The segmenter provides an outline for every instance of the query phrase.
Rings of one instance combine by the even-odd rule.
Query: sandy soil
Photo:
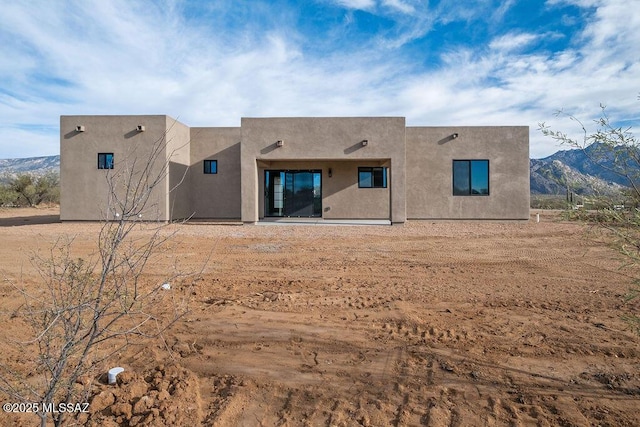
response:
[[[165,336],[167,345],[157,342],[131,348],[116,362],[127,369],[118,386],[97,385],[90,412],[78,420],[85,425],[235,425],[338,426],[640,426],[640,341],[620,317],[640,307],[638,303],[625,304],[624,297],[632,282],[630,269],[620,269],[622,259],[607,243],[607,237],[581,224],[561,222],[554,213],[543,213],[541,222],[411,222],[403,227],[367,226],[247,226],[188,224],[179,226],[174,249],[165,254],[167,270],[177,258],[183,269],[198,268],[210,257],[201,278],[193,288],[174,287],[171,291],[191,295],[191,312]],[[59,224],[57,209],[0,210],[0,277],[36,286],[39,281],[29,263],[30,252],[46,250],[59,236],[75,236],[74,250],[83,255],[92,253],[99,224]],[[22,333],[8,317],[17,306],[15,290],[6,280],[0,284],[3,321],[13,335]],[[0,414],[0,425],[13,425],[18,418]],[[3,358],[14,353],[4,340],[0,348]],[[163,270],[155,267],[149,278],[162,281]]]

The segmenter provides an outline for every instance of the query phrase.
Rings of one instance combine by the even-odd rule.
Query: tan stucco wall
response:
[[[167,136],[166,143],[166,157],[168,161],[169,173],[169,180],[166,181],[168,198],[167,203],[169,215],[171,219],[178,219],[189,218],[193,213],[190,201],[191,190],[189,187],[189,181],[190,151],[191,147],[190,138],[190,128],[174,119],[166,116],[166,132]]]
[[[406,131],[407,161],[407,216],[410,219],[529,219],[529,128],[525,126],[513,126],[511,127],[408,127]],[[453,160],[472,160],[475,159],[489,159],[490,196],[453,196]],[[458,139],[450,137],[455,133],[459,134]]]
[[[191,166],[189,181],[191,208],[192,206],[194,218],[240,219],[241,214],[240,159],[240,128],[191,128]],[[218,174],[203,174],[203,160],[217,160]]]
[[[323,217],[329,219],[346,219],[350,218],[373,219],[391,219],[391,194],[390,187],[384,188],[358,188],[358,167],[367,166],[389,166],[389,161],[368,161],[360,160],[352,162],[329,162],[323,171]],[[330,166],[332,170],[332,177],[324,179]],[[388,180],[391,184],[390,177]]]
[[[165,140],[168,118],[164,115],[150,115],[146,116],[61,116],[60,122],[61,160],[61,220],[91,220],[112,219],[115,211],[109,212],[108,206],[115,207],[115,202],[109,200],[110,192],[106,177],[115,177],[116,193],[122,198],[125,185],[132,173],[135,175],[148,161],[154,143]],[[151,194],[143,214],[144,219],[165,221],[170,219],[168,207],[168,193],[169,183],[163,171],[166,167],[166,147],[162,147],[162,151],[153,167],[153,176],[164,176]],[[114,153],[114,169],[97,169],[97,153]],[[139,132],[135,129],[139,125],[145,126],[145,132]],[[75,131],[77,125],[84,126],[85,132]]]
[[[529,219],[529,129],[521,126],[491,127],[406,127],[404,117],[323,118],[243,118],[240,128],[191,128],[164,115],[143,116],[61,116],[61,220],[97,220],[112,217],[115,212],[107,213],[109,190],[107,176],[117,176],[121,195],[126,172],[135,171],[147,164],[150,149],[159,141],[167,142],[154,168],[155,174],[163,175],[163,169],[168,167],[169,179],[163,178],[150,197],[144,215],[146,220],[166,220],[191,217],[200,218],[239,219],[251,224],[264,216],[264,170],[322,170],[322,216],[328,219],[391,219],[395,224],[410,219]],[[452,160],[468,160],[487,159],[490,163],[490,196],[452,196]],[[381,166],[389,168],[388,188],[358,188],[358,168],[362,166]],[[97,153],[114,153],[115,170],[97,170]],[[218,174],[203,174],[204,159],[217,160]],[[75,131],[77,125],[84,126],[85,132]],[[136,131],[138,125],[146,126],[144,132]],[[276,145],[277,140],[285,141],[281,148]],[[459,138],[450,138],[456,132]]]
[[[405,222],[405,176],[404,172],[405,156],[405,119],[400,117],[363,117],[359,118],[243,118],[241,125],[241,167],[242,221],[255,223],[263,213],[260,200],[264,166],[258,167],[259,161],[299,161],[312,160],[323,169],[323,198],[323,206],[332,207],[326,214],[330,217],[357,218],[386,215],[382,218],[389,218],[389,213],[384,214],[389,193],[391,197],[391,221],[399,223]],[[384,161],[391,169],[390,189],[357,189],[357,167],[377,164]],[[328,164],[337,164],[334,174],[335,180],[326,176]],[[334,191],[338,188],[346,189],[345,193],[339,195]],[[283,147],[277,147],[277,140],[285,141]],[[361,140],[368,140],[368,146],[362,146]],[[312,170],[319,167],[305,167]],[[355,172],[349,175],[349,169]],[[338,161],[346,162],[338,165]]]

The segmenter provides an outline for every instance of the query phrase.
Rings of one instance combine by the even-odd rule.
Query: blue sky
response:
[[[531,127],[531,157],[544,157],[562,148],[538,134],[539,121],[573,133],[576,124],[553,117],[560,108],[588,122],[599,114],[599,103],[607,104],[611,117],[623,126],[640,124],[640,0],[450,0],[430,1],[408,0],[221,0],[215,1],[161,0],[3,1],[0,27],[0,159],[59,154],[59,116],[78,114],[168,114],[191,126],[239,126],[241,117],[298,116],[405,116],[409,126],[470,125],[527,125]]]

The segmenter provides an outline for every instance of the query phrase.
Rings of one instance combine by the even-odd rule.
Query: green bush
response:
[[[17,202],[18,196],[7,184],[0,186],[0,206],[5,207],[17,206]]]
[[[42,203],[59,203],[60,197],[59,174],[54,172],[51,172],[41,176],[36,176],[29,174],[21,174],[9,180],[7,184],[0,185],[0,206],[36,206]]]
[[[561,195],[531,195],[530,200],[530,207],[533,209],[544,209],[563,210],[568,208],[568,203],[565,196]]]

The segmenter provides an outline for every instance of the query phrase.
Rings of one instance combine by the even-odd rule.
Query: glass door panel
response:
[[[266,170],[265,175],[265,216],[317,217],[322,217],[321,170],[306,171],[302,170],[290,170],[282,171]]]
[[[271,171],[267,170],[265,173],[265,216],[284,216],[284,177],[285,173],[282,171]]]
[[[322,202],[321,179],[321,171],[313,171],[313,217],[322,217]]]
[[[308,217],[313,216],[314,191],[313,184],[313,173],[304,171],[289,171],[285,173],[286,178],[285,181],[288,189],[291,191],[287,193],[287,197],[285,205],[285,216]]]

